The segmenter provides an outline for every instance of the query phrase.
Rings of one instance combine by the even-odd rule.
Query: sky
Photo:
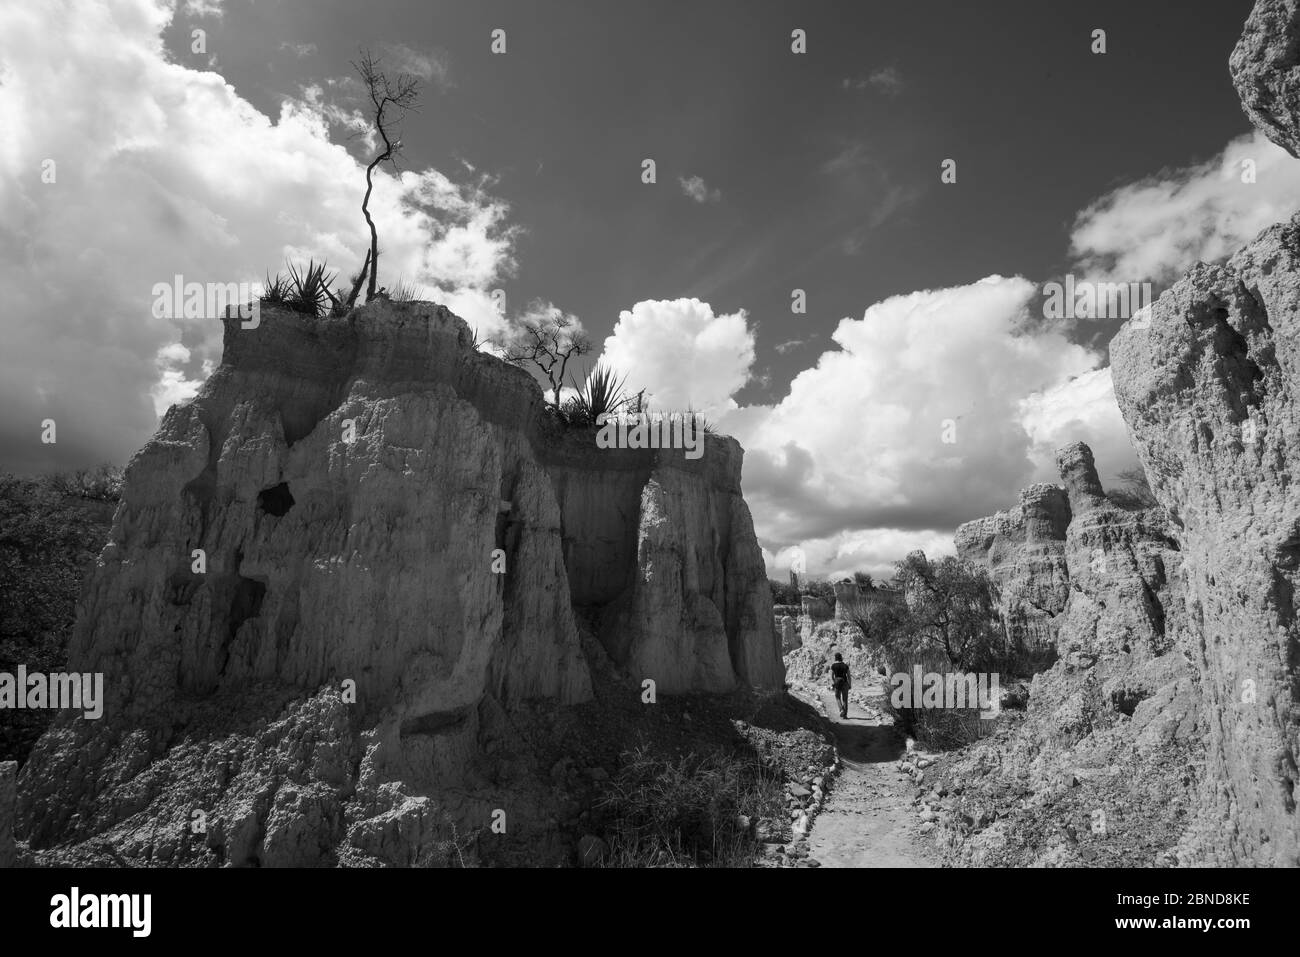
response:
[[[220,324],[153,315],[155,282],[254,282],[290,261],[324,258],[346,276],[356,271],[369,239],[359,207],[371,145],[351,62],[362,48],[422,80],[420,109],[403,122],[401,170],[381,173],[373,199],[384,248],[382,283],[413,282],[490,337],[535,313],[560,311],[580,321],[603,358],[663,409],[700,409],[746,448],[743,488],[774,578],[799,557],[810,574],[883,573],[912,548],[949,554],[956,524],[1015,504],[1020,487],[1056,479],[1053,450],[1076,439],[1092,444],[1105,482],[1135,461],[1111,388],[1105,346],[1125,317],[1062,316],[1045,307],[1053,281],[1147,283],[1156,295],[1199,259],[1219,260],[1300,206],[1300,163],[1250,130],[1226,68],[1251,0],[1215,0],[1188,16],[1186,2],[1142,0],[863,3],[639,0],[366,0],[54,0],[0,6],[0,333],[0,469],[28,473],[124,461],[147,440],[167,406],[190,397],[220,360]],[[41,442],[45,420],[57,422],[57,442]]]

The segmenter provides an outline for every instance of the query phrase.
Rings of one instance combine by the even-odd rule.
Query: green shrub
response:
[[[791,584],[769,579],[769,585],[772,595],[773,605],[796,606],[800,604],[800,596],[798,588]]]
[[[74,496],[104,502],[117,502],[120,498],[124,476],[123,467],[107,464],[102,464],[93,468],[81,469],[71,472],[52,474],[47,480],[49,487],[60,494]]]

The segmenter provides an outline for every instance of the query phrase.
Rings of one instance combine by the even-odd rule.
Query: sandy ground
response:
[[[938,855],[919,834],[917,814],[912,803],[915,787],[897,771],[895,763],[904,753],[904,742],[897,736],[890,718],[871,707],[850,703],[848,719],[840,719],[833,692],[828,687],[819,690],[817,701],[833,724],[843,766],[822,812],[816,817],[808,840],[809,856],[825,867],[938,867]],[[868,691],[868,701],[883,699],[884,689],[878,684]]]

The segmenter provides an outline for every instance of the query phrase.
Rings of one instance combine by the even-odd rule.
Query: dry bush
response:
[[[948,750],[962,747],[990,734],[996,722],[992,720],[982,719],[978,708],[951,708],[895,707],[893,703],[894,687],[887,676],[882,710],[893,718],[895,726],[927,749]],[[888,664],[889,676],[902,672],[911,674],[918,664],[923,672],[946,674],[959,671],[943,653],[935,650],[921,651],[895,652]],[[921,689],[913,688],[914,697]]]
[[[749,867],[758,852],[752,824],[762,817],[781,819],[786,815],[781,774],[756,759],[749,760],[721,751],[703,755],[689,754],[676,761],[653,755],[643,747],[624,753],[621,767],[595,804],[605,821],[610,852],[605,865],[619,867]]]

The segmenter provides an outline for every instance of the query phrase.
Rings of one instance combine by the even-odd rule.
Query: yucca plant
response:
[[[624,391],[626,376],[621,377],[610,367],[600,362],[589,373],[583,385],[577,388],[577,393],[566,405],[567,417],[572,424],[593,426],[599,424],[601,415],[612,415],[622,410],[627,401]]]
[[[317,317],[325,312],[333,300],[330,285],[335,277],[334,273],[327,272],[325,263],[315,264],[313,259],[305,270],[300,271],[292,263],[288,263],[290,291],[286,299],[287,304],[300,311]]]

